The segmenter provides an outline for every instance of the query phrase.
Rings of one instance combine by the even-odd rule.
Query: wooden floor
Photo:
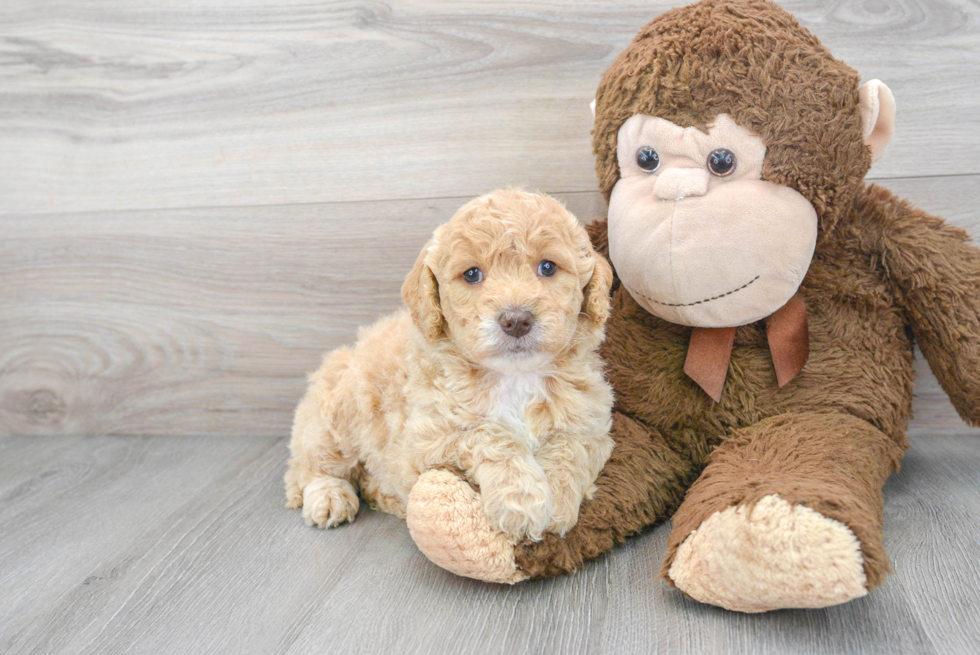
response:
[[[653,577],[665,548],[667,525],[652,530],[576,576],[504,589],[451,577],[419,556],[400,520],[365,511],[351,527],[317,532],[281,506],[280,481],[291,412],[322,352],[353,340],[356,329],[398,306],[400,283],[430,231],[473,195],[511,184],[551,192],[585,221],[604,215],[591,156],[589,103],[602,72],[644,23],[677,0],[543,2],[408,0],[173,0],[3,0],[0,4],[0,653],[127,652],[425,652],[741,652],[980,653],[980,430],[963,427],[924,362],[919,361],[912,449],[887,489],[886,542],[897,574],[868,598],[826,611],[739,615],[688,602]],[[974,0],[789,0],[782,3],[865,78],[888,82],[899,103],[896,140],[869,177],[980,237],[980,5]]]
[[[870,596],[829,610],[740,615],[689,601],[655,578],[666,544],[667,526],[657,527],[574,576],[504,588],[455,577],[430,564],[416,549],[402,520],[365,509],[351,525],[325,532],[304,526],[298,512],[282,508],[281,474],[285,443],[282,439],[247,437],[7,437],[0,443],[0,652],[45,653],[577,653],[976,653],[979,642],[977,552],[980,545],[980,451],[976,435],[921,435],[905,458],[903,470],[886,488],[886,541],[896,573]]]

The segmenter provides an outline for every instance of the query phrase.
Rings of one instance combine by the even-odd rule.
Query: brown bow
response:
[[[806,307],[802,296],[798,291],[786,304],[766,319],[767,337],[779,388],[783,387],[795,378],[807,361],[809,354],[809,336]],[[721,399],[734,343],[736,327],[726,328],[693,328],[684,368],[685,373],[717,402]]]

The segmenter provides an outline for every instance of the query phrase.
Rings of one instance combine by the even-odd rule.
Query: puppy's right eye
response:
[[[483,280],[483,273],[479,268],[473,267],[464,272],[462,277],[467,283],[472,284],[477,284]]]

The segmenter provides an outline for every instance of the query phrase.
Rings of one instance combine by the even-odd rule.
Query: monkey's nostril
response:
[[[503,331],[510,336],[517,338],[524,336],[530,331],[534,321],[533,313],[524,310],[518,311],[506,311],[502,312],[499,318],[499,323]]]

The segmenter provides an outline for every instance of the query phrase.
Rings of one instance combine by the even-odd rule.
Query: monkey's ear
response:
[[[410,311],[413,321],[418,328],[429,341],[434,341],[442,334],[442,314],[439,296],[438,282],[432,270],[425,262],[426,256],[432,244],[431,240],[421,251],[413,268],[404,281],[401,291],[403,301]]]
[[[885,151],[894,133],[894,127],[896,107],[894,96],[888,87],[881,80],[873,79],[864,84],[859,88],[860,110],[865,144],[870,148],[873,159],[878,159]]]
[[[596,100],[595,98],[591,101],[590,105],[590,109],[593,120],[595,119],[596,113]]]
[[[610,265],[603,256],[595,253],[594,258],[595,263],[592,275],[584,290],[584,294],[582,311],[589,317],[596,326],[601,326],[607,321],[609,310],[609,294],[613,279],[613,273]]]

